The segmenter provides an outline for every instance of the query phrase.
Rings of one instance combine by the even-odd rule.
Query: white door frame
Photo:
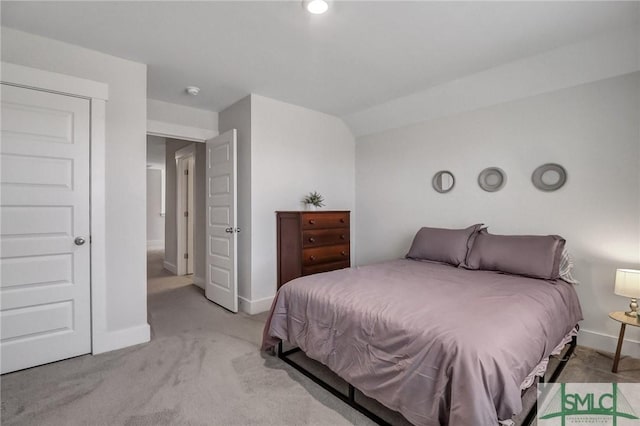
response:
[[[103,83],[9,63],[1,61],[2,74],[1,79],[2,83],[37,90],[84,98],[90,101],[90,118],[91,122],[90,141],[90,174],[91,178],[90,193],[90,209],[91,231],[90,240],[91,258],[90,262],[91,268],[90,284],[91,292],[91,319],[92,353],[95,354],[107,351],[112,345],[107,328],[106,315],[106,302],[107,298],[106,285],[105,197],[105,113],[108,96],[108,85]]]
[[[189,211],[187,203],[185,199],[185,189],[188,178],[179,170],[182,170],[181,163],[190,159],[195,160],[195,144],[191,144],[175,152],[176,170],[176,228],[177,248],[176,271],[176,275],[181,276],[188,273],[186,263],[183,258],[183,254],[189,252],[186,245],[187,233],[187,227],[184,218],[184,212]],[[189,254],[193,257],[193,252]]]

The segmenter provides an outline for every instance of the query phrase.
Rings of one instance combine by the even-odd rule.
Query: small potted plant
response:
[[[306,206],[306,209],[310,211],[315,211],[319,207],[324,206],[324,198],[318,192],[314,191],[305,196],[303,200]]]

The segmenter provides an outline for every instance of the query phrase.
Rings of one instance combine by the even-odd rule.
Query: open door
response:
[[[186,269],[186,274],[194,274],[195,243],[194,240],[194,220],[195,200],[194,196],[195,158],[196,157],[192,156],[187,160],[187,192],[187,223],[186,230],[187,228],[186,249],[187,256]]]
[[[241,231],[237,226],[237,168],[236,145],[237,131],[233,129],[206,142],[207,218],[207,255],[205,291],[206,297],[210,300],[233,312],[237,312],[238,308],[237,287],[237,233]]]

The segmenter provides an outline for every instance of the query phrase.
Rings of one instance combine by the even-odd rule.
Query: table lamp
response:
[[[624,269],[617,269],[616,273],[614,293],[618,295],[629,297],[631,298],[630,311],[624,313],[631,317],[638,317],[638,307],[637,298],[640,298],[640,270]]]

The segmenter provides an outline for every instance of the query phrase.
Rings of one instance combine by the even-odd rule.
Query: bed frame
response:
[[[356,401],[355,394],[355,388],[348,382],[348,394],[345,394],[336,388],[324,381],[301,365],[292,360],[290,357],[293,353],[301,352],[301,348],[297,347],[284,351],[282,340],[278,345],[277,354],[279,358],[299,371],[326,390],[353,408],[380,425],[389,426],[392,425]],[[575,350],[577,343],[577,337],[573,336],[571,342],[567,344],[568,348],[560,359],[558,364],[551,374],[548,383],[554,383],[565,368]],[[521,426],[526,426],[531,425],[537,413],[537,403],[534,403],[524,420]],[[539,378],[540,383],[544,382],[544,376]]]

